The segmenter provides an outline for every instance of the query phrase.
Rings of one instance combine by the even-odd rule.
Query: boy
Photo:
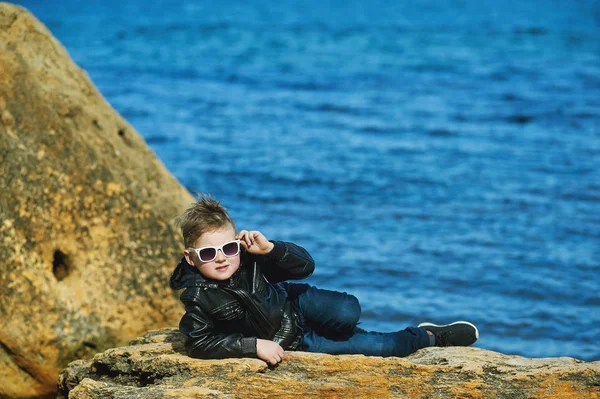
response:
[[[426,323],[397,332],[388,333],[370,332],[357,328],[361,310],[356,297],[343,293],[319,289],[305,284],[292,284],[285,281],[306,278],[314,272],[314,262],[306,250],[292,243],[268,240],[260,231],[236,230],[235,224],[222,205],[207,195],[200,195],[197,202],[176,219],[181,228],[186,248],[170,279],[171,289],[185,289],[180,298],[185,306],[185,313],[180,322],[180,331],[188,337],[186,345],[190,357],[212,359],[236,357],[257,357],[273,365],[281,362],[284,350],[297,350],[335,354],[361,354],[375,356],[406,356],[421,348],[430,346],[471,345],[479,338],[476,326],[466,322],[457,322],[444,326]]]

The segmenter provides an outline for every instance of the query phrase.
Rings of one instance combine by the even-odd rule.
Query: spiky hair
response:
[[[182,234],[186,248],[191,248],[201,235],[207,232],[221,229],[230,225],[236,231],[235,224],[224,207],[220,203],[208,194],[197,193],[198,199],[194,204],[175,219],[176,224],[181,228]]]

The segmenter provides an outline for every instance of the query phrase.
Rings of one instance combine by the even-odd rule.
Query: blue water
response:
[[[240,228],[260,229],[268,238],[294,241],[311,251],[318,268],[309,281],[318,286],[351,292],[359,297],[363,307],[363,328],[390,331],[423,321],[448,322],[466,318],[481,327],[478,347],[532,357],[570,356],[586,360],[600,359],[600,1],[482,0],[415,1],[246,1],[216,2],[172,1],[82,2],[20,1],[49,27],[116,110],[132,123],[168,168],[191,191],[210,192],[225,203]]]

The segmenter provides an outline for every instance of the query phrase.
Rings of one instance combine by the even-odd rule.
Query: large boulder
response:
[[[428,348],[420,350],[407,358],[387,358],[352,355],[337,356],[288,351],[283,362],[274,368],[257,359],[197,360],[185,355],[184,336],[175,329],[162,329],[148,332],[125,347],[111,349],[95,356],[92,360],[72,362],[61,374],[59,380],[59,398],[70,399],[133,398],[143,399],[180,398],[363,398],[367,399],[380,398],[566,398],[600,398],[600,362],[587,363],[571,358],[532,359],[505,355],[475,348]]]
[[[0,397],[28,397],[56,392],[57,373],[71,361],[125,343],[147,330],[177,325],[182,312],[175,295],[168,287],[168,277],[172,266],[180,255],[181,242],[172,222],[174,216],[192,203],[194,199],[165,168],[135,130],[116,113],[96,89],[84,71],[75,65],[64,48],[39,21],[23,8],[0,2],[0,373]]]

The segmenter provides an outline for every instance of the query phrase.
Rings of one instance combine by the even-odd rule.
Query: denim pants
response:
[[[402,331],[386,333],[376,332],[367,332],[356,327],[360,317],[361,309],[357,298],[345,293],[321,289],[305,284],[289,284],[288,292],[291,292],[291,299],[296,299],[300,310],[304,334],[303,344],[300,350],[311,352],[317,352],[331,354],[362,354],[370,356],[393,356],[400,357],[407,356],[421,348],[430,346],[429,336],[423,328],[409,327]]]

